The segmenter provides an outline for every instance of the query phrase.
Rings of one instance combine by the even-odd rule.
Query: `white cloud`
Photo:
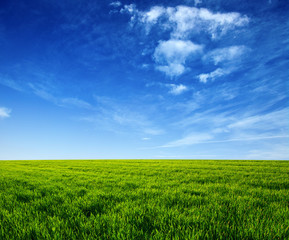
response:
[[[165,73],[166,75],[171,77],[178,76],[184,73],[185,72],[185,68],[184,65],[180,64],[170,63],[169,65],[165,65],[157,66],[156,69],[160,71]]]
[[[198,8],[182,6],[178,6],[175,8],[171,7],[167,8],[168,23],[169,25],[172,29],[171,36],[177,38],[184,38],[188,35],[194,30],[199,32],[198,28],[199,26],[198,22],[196,21],[197,19],[198,14],[199,10]]]
[[[248,24],[249,20],[247,16],[242,16],[238,13],[234,12],[226,13],[213,13],[208,10],[209,9],[201,8],[199,12],[199,16],[202,22],[203,20],[206,26],[207,24],[208,30],[208,31],[211,35],[212,39],[218,38],[224,34],[229,30],[233,29],[236,27],[240,27]]]
[[[174,95],[179,95],[188,90],[187,86],[186,86],[182,84],[177,85],[175,84],[167,84],[167,85],[170,89],[169,93],[173,94]]]
[[[182,84],[166,84],[158,82],[152,82],[147,84],[146,83],[146,87],[158,86],[167,88],[168,89],[170,90],[167,92],[173,95],[179,95],[183,93],[188,90],[190,89],[186,86]],[[185,106],[182,106],[182,110],[184,107]]]
[[[160,6],[155,6],[150,9],[150,10],[146,12],[142,12],[141,16],[140,21],[144,23],[155,24],[159,18],[160,17],[165,13],[165,8],[164,8]]]
[[[178,38],[180,39],[185,38],[192,34],[203,32],[209,33],[213,39],[217,38],[225,34],[229,30],[239,27],[247,25],[250,19],[246,16],[243,16],[239,13],[235,12],[223,13],[214,13],[209,10],[205,8],[200,8],[185,6],[180,5],[176,7],[169,7],[165,8],[161,6],[153,6],[150,10],[146,11],[138,11],[133,3],[129,5],[125,5],[121,12],[126,12],[135,16],[133,16],[132,20],[136,20],[140,23],[145,25],[148,24],[149,26],[144,27],[150,29],[151,25],[157,23],[159,18],[163,16],[165,20],[159,23],[159,27],[164,30],[170,30],[172,38]],[[198,0],[196,3],[197,4],[201,3]]]
[[[147,141],[151,139],[152,138],[144,137],[142,139],[143,141]]]
[[[115,2],[111,2],[109,5],[113,7],[119,7],[123,4],[119,1],[113,1]]]
[[[185,70],[185,62],[192,56],[197,53],[201,52],[203,47],[199,45],[187,40],[187,41],[171,39],[167,41],[160,41],[158,46],[156,48],[154,54],[154,59],[156,63],[161,65],[157,65],[157,70],[164,72],[170,76],[177,76],[182,74]]]
[[[11,110],[7,108],[3,107],[0,107],[0,120],[2,118],[6,118],[10,117]]]
[[[213,71],[214,72],[200,74],[198,77],[200,82],[205,83],[210,80],[212,80],[212,81],[219,77],[223,76],[229,73],[229,72],[224,70],[220,68],[217,69]]]
[[[187,58],[194,53],[198,52],[202,50],[202,46],[194,43],[190,41],[177,40],[171,39],[172,40],[164,41],[160,41],[159,44],[155,50],[154,55],[155,60],[158,62],[177,63],[184,64]]]
[[[158,27],[158,31],[166,32],[170,34],[170,39],[166,41],[159,41],[159,43],[155,49],[153,57],[156,63],[156,69],[164,73],[168,76],[173,77],[180,76],[189,69],[187,65],[191,57],[203,49],[203,45],[196,44],[188,40],[192,35],[197,36],[201,34],[209,34],[212,39],[216,39],[237,27],[241,27],[247,25],[249,21],[248,17],[236,12],[222,13],[214,13],[205,8],[200,8],[178,5],[180,6],[172,7],[154,6],[147,11],[139,11],[134,3],[123,7],[120,12],[130,14],[132,27],[135,24],[142,27],[148,35],[153,26]],[[222,61],[229,60],[240,55],[244,48],[243,46],[235,46],[214,52],[213,52],[207,57],[212,59],[216,64]],[[216,70],[216,72],[209,75],[202,75],[201,78],[203,82],[210,78],[212,79],[220,74],[220,70]],[[195,4],[199,4],[201,2],[196,0]]]
[[[229,47],[216,49],[210,52],[203,57],[203,61],[213,61],[215,65],[219,64],[219,63],[231,61],[235,59],[239,59],[248,49],[247,47],[240,45],[242,46],[231,46]]]
[[[135,15],[139,13],[140,12],[136,9],[136,5],[135,4],[131,4],[129,5],[124,5],[124,7],[119,11],[122,13],[127,13],[131,15]]]

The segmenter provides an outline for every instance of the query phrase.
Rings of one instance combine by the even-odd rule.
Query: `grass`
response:
[[[212,161],[140,160],[86,160],[60,161],[0,161],[0,239],[137,239],[289,239],[289,161]]]

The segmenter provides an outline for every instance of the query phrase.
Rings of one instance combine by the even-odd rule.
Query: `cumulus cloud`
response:
[[[160,21],[159,25],[163,30],[167,30],[171,31],[171,37],[176,38],[182,39],[194,34],[204,32],[209,33],[213,40],[225,34],[229,30],[246,25],[249,21],[249,18],[247,16],[243,16],[239,13],[235,12],[225,13],[214,13],[209,10],[205,8],[199,8],[179,5],[181,6],[163,8],[162,6],[153,6],[150,10],[146,11],[138,11],[133,3],[129,5],[125,5],[121,11],[122,13],[126,12],[132,15],[132,20],[136,20],[137,22],[145,25],[147,24],[146,28],[150,28],[152,24],[157,24],[159,19],[163,17],[165,21]]]
[[[205,83],[209,81],[210,79],[211,81],[215,80],[215,78],[223,76],[228,74],[229,72],[224,70],[220,68],[217,69],[213,71],[214,72],[200,74],[198,77],[200,82]]]
[[[206,34],[210,36],[212,40],[216,40],[225,34],[230,30],[247,25],[249,21],[248,17],[236,12],[222,13],[215,13],[205,8],[199,8],[180,5],[175,7],[154,6],[146,11],[139,11],[134,3],[123,7],[119,12],[128,14],[132,17],[130,22],[132,26],[136,25],[144,29],[148,35],[153,27],[157,27],[157,30],[169,34],[170,40],[160,40],[155,48],[153,55],[153,59],[156,64],[155,69],[164,73],[170,77],[176,77],[181,75],[189,69],[187,66],[191,57],[195,54],[203,50],[203,45],[194,43],[189,40],[192,36],[198,36],[201,34]],[[228,61],[241,55],[245,48],[244,46],[232,46],[234,47],[223,48],[210,53],[206,58],[212,61],[216,64],[223,61]],[[201,81],[205,82],[210,78],[212,79],[221,73],[219,69],[209,75],[201,74]],[[200,3],[198,0],[196,4]]]
[[[165,13],[166,9],[164,7],[158,6],[153,6],[149,11],[145,12],[141,12],[140,19],[141,22],[150,24],[151,23],[155,24],[160,17]]]
[[[188,87],[182,84],[177,85],[175,84],[167,84],[167,85],[170,89],[169,93],[173,94],[174,95],[179,95],[188,90]]]
[[[3,107],[0,107],[0,119],[6,118],[10,117],[11,110],[7,108]]]
[[[185,64],[186,60],[195,54],[201,52],[203,47],[188,40],[187,41],[171,39],[167,41],[160,41],[158,46],[156,48],[154,54],[154,59],[157,64],[160,64],[157,66],[157,70],[164,72],[171,77],[181,75],[185,70]]]
[[[178,63],[185,63],[186,59],[191,55],[201,50],[202,50],[202,46],[197,44],[195,44],[190,41],[177,40],[171,39],[172,40],[164,41],[160,41],[159,44],[155,50],[154,55],[154,57],[157,62]]]
[[[169,63],[171,64],[165,65],[156,66],[156,69],[160,71],[165,73],[166,75],[171,77],[178,76],[184,73],[185,71],[185,67],[181,64]]]

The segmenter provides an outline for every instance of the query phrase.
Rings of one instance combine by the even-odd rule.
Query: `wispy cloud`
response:
[[[233,46],[222,48],[218,48],[211,51],[206,54],[202,57],[204,64],[209,64],[213,63],[215,65],[222,66],[220,67],[219,67],[215,70],[211,72],[207,73],[203,73],[198,75],[199,80],[203,83],[207,83],[209,81],[213,81],[218,78],[225,76],[237,70],[240,66],[239,66],[243,55],[247,52],[249,52],[249,48],[245,46],[241,45],[242,46]]]
[[[63,99],[59,99],[58,104],[58,105],[68,107],[76,107],[86,109],[93,109],[92,105],[89,103],[85,101],[78,98],[61,98]]]
[[[224,48],[218,48],[213,50],[208,53],[203,57],[203,61],[213,61],[215,65],[218,65],[220,63],[229,62],[233,60],[239,59],[245,52],[249,50],[246,46],[240,45],[242,46],[232,46]]]
[[[232,103],[228,100],[227,104],[216,106],[203,111],[202,108],[197,108],[193,113],[188,115],[181,120],[172,124],[172,127],[182,130],[190,131],[197,134],[189,135],[163,145],[167,147],[198,144],[236,142],[244,142],[246,143],[254,141],[262,144],[269,141],[274,142],[279,141],[284,142],[289,136],[289,125],[288,121],[289,111],[287,107],[273,111],[269,111],[273,103],[271,102],[259,109],[250,109],[236,110],[236,103]],[[205,98],[200,101],[197,101],[198,105],[202,105],[206,98]]]
[[[4,86],[8,87],[17,91],[23,91],[23,87],[18,83],[14,80],[10,78],[8,78],[4,76],[1,76],[0,74],[0,84]]]
[[[164,88],[168,89],[168,93],[174,95],[179,95],[189,90],[190,88],[187,86],[183,84],[167,84],[158,82],[154,82],[152,83],[146,84],[146,87],[158,86]]]
[[[0,119],[3,118],[1,119],[8,118],[10,117],[11,109],[6,108],[4,107],[0,107]]]
[[[123,4],[119,1],[113,1],[115,2],[111,2],[109,5],[116,8],[117,7],[119,7]]]
[[[253,130],[262,129],[268,131],[274,129],[279,129],[279,131],[285,131],[285,129],[289,130],[288,115],[289,117],[289,109],[287,108],[283,108],[285,109],[278,110],[268,113],[264,114],[260,114],[243,118],[239,119],[236,121],[228,125],[229,130],[230,129],[239,129],[237,130],[244,129],[248,130],[251,129],[255,129]]]
[[[59,103],[58,102],[58,100],[56,96],[55,96],[51,93],[51,89],[48,84],[37,83],[33,83],[31,82],[27,84],[30,88],[34,94],[43,99],[51,102],[55,104]]]
[[[213,137],[212,135],[205,133],[191,133],[191,134],[180,139],[173,141],[161,146],[161,148],[165,148],[178,147],[191,145],[195,144],[202,143],[205,141],[212,139]]]
[[[209,81],[210,80],[212,81],[219,77],[226,75],[230,72],[228,71],[224,71],[223,69],[219,68],[213,71],[214,72],[200,74],[198,77],[200,82],[205,83]]]
[[[221,143],[240,142],[247,142],[264,140],[281,139],[289,138],[289,135],[271,136],[258,136],[254,137],[238,138],[232,138],[220,140],[209,140],[214,138],[214,136],[209,134],[199,134],[194,135],[190,135],[188,136],[175,141],[170,142],[160,147],[162,148],[177,147],[187,146],[189,145],[202,144]]]
[[[144,135],[159,135],[164,134],[165,131],[160,127],[156,126],[152,120],[147,117],[147,114],[143,114],[143,109],[138,109],[134,106],[127,104],[115,101],[115,99],[104,97],[95,96],[96,104],[94,111],[87,116],[79,118],[79,120],[89,122],[108,131],[125,134],[128,133],[135,133]]]

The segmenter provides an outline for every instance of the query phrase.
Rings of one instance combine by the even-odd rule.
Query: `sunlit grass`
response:
[[[100,160],[91,161],[87,160],[77,161],[0,161],[0,239],[187,239],[289,239],[289,161],[212,161],[146,160],[112,160],[108,161]]]

